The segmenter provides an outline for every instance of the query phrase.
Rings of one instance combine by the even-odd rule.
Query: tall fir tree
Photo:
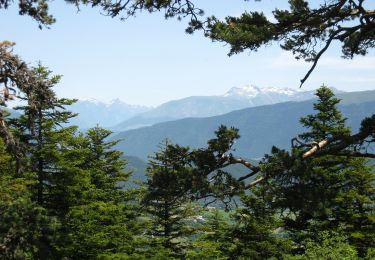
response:
[[[80,150],[84,152],[79,155],[81,159],[80,168],[87,184],[87,188],[77,187],[81,188],[82,200],[70,207],[64,222],[66,226],[66,237],[60,242],[62,255],[75,259],[91,259],[101,257],[112,257],[116,256],[127,257],[135,252],[133,236],[137,235],[138,228],[136,223],[137,207],[136,201],[133,197],[135,191],[122,189],[120,184],[127,181],[130,175],[125,169],[126,162],[121,159],[122,153],[112,149],[117,141],[106,141],[112,132],[98,127],[96,127],[88,130],[85,134],[80,136],[82,139]]]
[[[22,115],[7,120],[15,139],[17,139],[23,151],[22,170],[17,164],[17,178],[23,178],[30,182],[27,190],[30,195],[30,207],[43,215],[39,218],[49,219],[39,231],[38,242],[34,244],[34,251],[39,253],[38,258],[52,258],[56,253],[53,243],[57,238],[57,229],[60,223],[61,209],[65,205],[59,205],[51,191],[60,180],[55,181],[57,176],[61,175],[63,171],[58,162],[61,155],[64,149],[64,139],[67,135],[71,136],[75,130],[75,127],[66,128],[62,127],[73,114],[65,110],[64,106],[72,103],[74,101],[63,99],[58,99],[54,93],[53,88],[60,80],[60,76],[52,76],[51,71],[40,65],[28,71],[32,80],[27,88],[22,88],[18,97],[24,100],[23,105],[15,108]]]
[[[153,157],[147,170],[149,177],[146,184],[146,189],[144,199],[144,203],[152,220],[151,235],[156,237],[162,244],[167,249],[171,250],[175,256],[180,256],[184,255],[187,244],[188,237],[193,231],[187,220],[191,217],[199,214],[198,206],[194,206],[191,202],[188,190],[190,190],[191,184],[192,169],[189,163],[189,148],[171,144],[167,139],[162,147]]]
[[[75,127],[64,128],[63,126],[74,114],[64,109],[64,106],[72,104],[73,100],[58,99],[54,93],[53,88],[59,81],[61,76],[57,75],[53,76],[49,70],[41,65],[33,69],[38,80],[34,86],[30,88],[24,97],[21,94],[20,98],[25,100],[26,105],[14,108],[20,112],[21,116],[10,120],[10,124],[16,133],[17,137],[25,147],[28,159],[28,163],[27,171],[35,173],[36,177],[36,182],[34,194],[35,199],[40,206],[45,206],[51,202],[51,198],[49,190],[56,182],[52,181],[54,177],[59,174],[59,167],[57,166],[61,153],[64,149],[63,141],[66,136],[74,134]]]

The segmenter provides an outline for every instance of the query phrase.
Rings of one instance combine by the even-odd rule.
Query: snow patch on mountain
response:
[[[227,92],[222,96],[227,97],[237,97],[250,98],[254,98],[260,95],[265,94],[276,94],[289,96],[293,96],[302,92],[303,91],[296,90],[289,88],[266,87],[261,88],[253,85],[246,85],[248,86],[240,87],[233,87]]]

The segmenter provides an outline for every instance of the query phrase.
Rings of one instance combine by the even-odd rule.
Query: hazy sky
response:
[[[91,98],[106,100],[118,98],[130,104],[157,105],[166,101],[194,95],[221,95],[234,86],[239,87],[249,85],[298,88],[300,79],[304,76],[310,65],[303,62],[298,62],[287,52],[281,51],[277,44],[263,48],[255,53],[246,52],[232,57],[227,56],[229,47],[222,43],[213,43],[199,32],[191,36],[184,32],[188,21],[164,20],[163,14],[140,14],[123,22],[118,19],[114,19],[100,15],[98,9],[83,8],[78,13],[75,7],[58,1],[52,5],[51,11],[58,20],[50,29],[39,30],[36,23],[28,17],[19,17],[16,7],[5,11],[0,9],[0,40],[9,40],[18,43],[13,50],[33,66],[39,61],[57,74],[63,74],[63,79],[56,89],[60,97]],[[346,91],[375,89],[375,51],[364,57],[357,57],[353,60],[344,60],[340,58],[339,47],[330,49],[304,86],[305,90],[316,88],[323,83]],[[197,0],[196,5],[204,8],[207,15],[215,14],[221,17],[228,15],[239,15],[245,10],[264,9],[268,12],[274,4],[287,1],[271,0],[259,2],[236,0]]]

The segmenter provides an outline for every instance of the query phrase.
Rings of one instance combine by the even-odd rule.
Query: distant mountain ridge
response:
[[[109,102],[105,102],[90,98],[86,99],[80,99],[74,104],[67,108],[71,111],[79,114],[78,117],[72,119],[70,122],[71,125],[78,125],[82,129],[86,129],[97,125],[108,128],[113,126],[135,115],[146,111],[150,109],[149,107],[133,105],[130,105],[124,102],[119,99],[115,99]]]
[[[267,87],[263,88],[255,86],[249,85],[244,87],[234,87],[224,94],[220,96],[194,96],[167,102],[155,108],[143,113],[136,115],[113,127],[114,130],[119,131],[128,130],[174,120],[191,117],[207,117],[221,115],[236,110],[252,107],[290,101],[302,101],[314,98],[314,91],[303,91],[286,88]]]
[[[188,145],[192,147],[200,147],[205,146],[208,139],[214,137],[214,132],[218,126],[222,124],[239,128],[241,137],[239,141],[235,144],[236,153],[247,158],[258,158],[269,152],[273,145],[287,149],[290,147],[290,140],[303,131],[302,127],[299,123],[300,117],[313,113],[313,100],[297,102],[288,102],[242,109],[218,116],[202,118],[188,118],[156,124],[152,126],[121,132],[112,138],[122,140],[115,148],[126,153],[125,154],[139,157],[145,159],[156,151],[158,145],[164,138],[168,138],[173,142],[183,145]],[[375,90],[373,91],[355,92],[341,93],[337,95],[342,101],[340,107],[344,115],[348,119],[347,123],[352,128],[354,132],[357,131],[361,121],[364,117],[372,115],[375,111]]]

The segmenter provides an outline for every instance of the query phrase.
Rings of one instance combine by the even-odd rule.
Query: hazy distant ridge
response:
[[[150,109],[149,107],[133,105],[126,104],[126,103],[118,99],[113,100],[109,102],[105,102],[94,99],[79,99],[77,102],[68,108],[71,111],[79,114],[78,117],[72,119],[70,123],[73,125],[77,125],[82,129],[93,127],[97,125],[108,128],[113,126],[135,115],[146,111]]]

